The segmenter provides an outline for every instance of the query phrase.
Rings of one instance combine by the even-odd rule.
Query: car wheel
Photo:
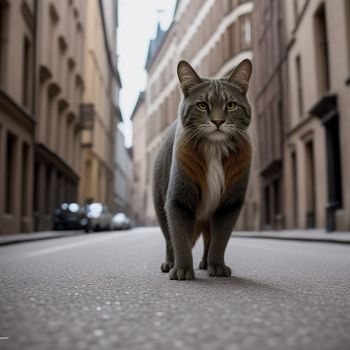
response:
[[[85,226],[84,231],[85,229],[85,233],[89,233],[93,232],[93,228],[91,223],[89,221],[88,224]]]
[[[54,226],[54,230],[57,231],[61,230],[65,230],[65,228],[63,224],[55,224]]]

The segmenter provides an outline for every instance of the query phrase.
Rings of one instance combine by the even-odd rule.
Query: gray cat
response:
[[[177,120],[171,125],[170,130],[156,158],[154,172],[153,194],[157,217],[166,241],[166,260],[161,266],[162,272],[169,272],[170,279],[187,280],[194,279],[192,247],[202,233],[204,244],[204,253],[199,268],[207,270],[208,276],[231,276],[231,271],[224,261],[224,254],[230,236],[243,204],[248,180],[251,160],[251,148],[247,130],[250,123],[250,107],[246,97],[252,66],[250,61],[245,58],[227,78],[215,79],[200,78],[187,61],[180,61],[177,70],[183,96]]]

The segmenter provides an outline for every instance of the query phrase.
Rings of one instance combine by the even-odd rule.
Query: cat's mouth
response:
[[[208,134],[208,139],[212,140],[213,141],[223,141],[227,139],[227,134],[222,131],[223,130],[218,129]]]

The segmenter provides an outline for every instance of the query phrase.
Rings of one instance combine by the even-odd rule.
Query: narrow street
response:
[[[230,239],[225,261],[233,270],[233,278],[211,278],[196,268],[196,281],[170,281],[167,275],[160,272],[160,265],[163,259],[163,239],[158,229],[147,228],[128,231],[93,234],[18,244],[0,247],[0,269],[1,283],[0,294],[0,349],[34,349],[38,350],[73,349],[228,349],[306,349],[350,349],[350,245],[271,240],[267,239],[235,238]],[[195,267],[199,263],[202,250],[201,244],[197,244],[194,253]]]

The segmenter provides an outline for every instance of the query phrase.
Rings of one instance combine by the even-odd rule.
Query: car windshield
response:
[[[118,220],[124,220],[126,216],[124,215],[126,214],[120,213],[119,213],[115,215],[115,219]]]

